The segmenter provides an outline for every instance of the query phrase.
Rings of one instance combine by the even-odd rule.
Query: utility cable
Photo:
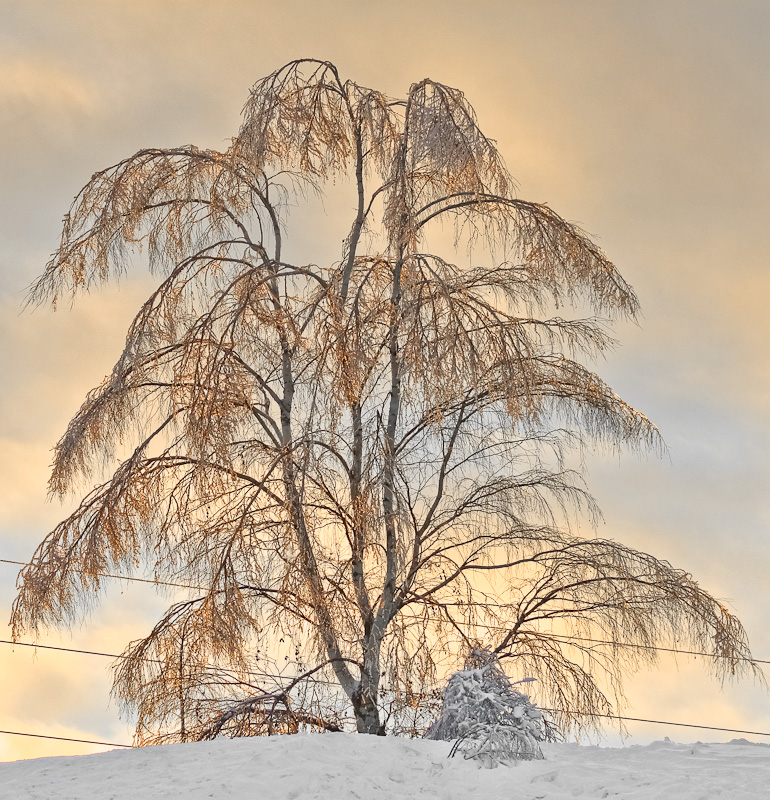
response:
[[[0,734],[13,735],[49,739],[63,741],[76,742],[125,748],[131,748],[134,746],[125,744],[82,739],[56,736],[14,731],[0,730]]]
[[[118,659],[126,656],[108,653],[85,650],[81,649],[69,648],[61,646],[44,645],[35,643],[6,640],[0,640],[0,644],[7,644],[13,646],[21,646],[67,652],[90,655],[100,656]]]
[[[589,712],[579,712],[579,716],[598,717],[617,720],[674,726],[761,736],[770,736],[770,732],[763,732],[687,723],[651,719],[635,718],[617,715]],[[124,658],[125,656],[100,652],[44,645],[37,645],[33,643],[19,642],[14,642],[7,640],[0,640],[1,644],[17,645],[78,653],[115,658]],[[259,672],[252,674],[275,679],[280,679],[286,677],[275,673]],[[89,743],[125,747],[131,746],[111,743],[72,739],[64,739],[70,741],[80,741]],[[557,709],[538,707],[543,711],[551,713],[560,713]],[[339,686],[332,681],[316,680],[315,683],[324,683],[331,686]],[[42,736],[37,734],[22,734],[17,735]],[[0,731],[0,733],[16,733],[18,732]],[[55,739],[63,737],[46,737],[41,738],[51,738]],[[424,696],[426,693],[415,693]]]
[[[583,712],[581,716],[599,717],[619,720],[684,727],[763,736],[770,736],[770,733],[675,722],[626,717],[617,715]],[[658,646],[633,644],[557,634],[546,634],[550,637],[566,641],[582,641],[596,644],[643,649],[649,649],[683,655],[703,656],[718,658],[716,654],[694,651],[686,651]],[[6,640],[0,640],[0,644],[16,645],[118,659],[126,658],[121,654],[115,654],[72,648]],[[101,577],[155,584],[159,584],[189,589],[202,589],[200,587],[128,576],[122,576],[103,573]],[[6,731],[0,733],[23,735],[120,747],[132,747],[130,745],[82,740]],[[263,672],[249,672],[250,675],[276,679],[285,677],[278,674]],[[0,559],[0,563],[6,563],[25,566],[25,562],[6,559]],[[743,658],[754,663],[769,664],[770,660]],[[504,628],[479,623],[479,627],[492,630]],[[333,681],[315,681],[337,686]],[[545,708],[541,710],[556,713],[555,709]]]
[[[98,576],[101,577],[158,585],[168,586],[177,588],[190,589],[205,591],[205,588],[191,585],[154,579],[148,579],[132,576],[124,576],[105,573],[98,573]],[[27,562],[23,562],[9,559],[0,559],[0,563],[4,563],[23,566],[27,566]]]
[[[714,658],[721,658],[716,654],[698,651],[681,650],[652,645],[635,644],[559,634],[549,633],[544,635],[554,639],[559,639],[568,643],[572,641],[581,641],[596,644],[634,649],[645,649],[671,653],[677,655],[687,655]],[[162,585],[191,590],[206,591],[205,587],[158,580],[104,573],[99,573],[99,577],[158,585]],[[738,657],[734,660],[760,664],[770,664],[770,660],[744,657]],[[505,631],[507,628],[481,623],[475,623],[476,626],[489,630]],[[26,566],[27,562],[0,558],[0,562],[15,565]],[[497,607],[504,607],[499,604],[485,603],[481,605],[493,605]],[[416,619],[421,618],[416,615],[404,615]]]
[[[676,722],[647,719],[636,718],[593,712],[579,712],[579,716],[599,717],[624,721],[630,721],[655,724],[661,724],[673,726],[711,730],[735,733],[764,736],[770,736],[770,732],[763,732],[733,729],[728,728]],[[538,706],[539,710],[555,713],[559,713],[556,709],[542,708]]]

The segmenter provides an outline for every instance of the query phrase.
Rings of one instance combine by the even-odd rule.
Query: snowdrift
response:
[[[622,798],[626,800],[698,799],[757,800],[770,796],[770,746],[738,740],[725,744],[678,744],[666,742],[617,749],[563,744],[545,744],[545,761],[522,762],[514,766],[485,769],[472,761],[447,758],[451,743],[341,734],[301,734],[293,736],[228,740],[113,751],[88,756],[47,758],[0,764],[0,798],[40,798],[62,800],[140,800],[162,798],[249,800],[385,800],[416,798],[423,800],[504,800],[560,800],[568,798]]]

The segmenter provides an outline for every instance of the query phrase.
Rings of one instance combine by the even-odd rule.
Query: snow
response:
[[[678,744],[666,741],[644,746],[613,748],[560,744],[544,744],[545,761],[520,762],[515,766],[484,769],[474,762],[447,758],[450,742],[375,737],[340,733],[237,739],[111,751],[88,756],[44,758],[0,764],[0,798],[56,798],[60,800],[132,800],[154,798],[253,800],[351,800],[355,799],[492,800],[560,800],[568,798],[620,798],[624,800],[710,800],[721,797],[730,800],[766,798],[770,781],[770,746],[739,740],[724,744]]]
[[[474,650],[466,663],[466,668],[451,675],[444,691],[441,712],[424,736],[430,740],[457,741],[452,753],[483,760],[491,767],[518,759],[525,760],[542,758],[540,744],[548,737],[542,714],[527,696],[518,691],[502,669],[496,656],[486,650]]]

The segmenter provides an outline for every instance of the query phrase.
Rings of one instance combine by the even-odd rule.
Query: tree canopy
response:
[[[598,511],[569,455],[585,446],[660,448],[658,430],[585,365],[613,346],[606,322],[637,315],[636,294],[594,241],[547,206],[519,199],[494,141],[483,134],[463,92],[425,78],[400,101],[342,78],[331,63],[307,59],[292,62],[255,84],[244,107],[241,129],[224,152],[187,146],[143,150],[90,178],[65,217],[61,244],[31,291],[31,302],[57,301],[120,277],[140,252],[159,283],[135,316],[113,371],[87,398],[57,445],[49,489],[54,497],[97,482],[72,514],[51,532],[22,571],[12,617],[14,634],[73,621],[93,605],[108,573],[147,569],[158,580],[190,586],[144,639],[131,643],[115,671],[115,694],[138,718],[139,743],[254,730],[242,720],[282,701],[286,720],[329,727],[321,705],[303,711],[284,694],[265,694],[255,672],[258,656],[285,638],[295,643],[297,660],[340,684],[360,732],[383,732],[385,697],[414,698],[479,645],[521,676],[535,677],[539,704],[554,707],[560,724],[585,724],[584,712],[609,712],[622,697],[622,675],[655,657],[654,645],[673,641],[713,654],[716,674],[731,675],[753,667],[739,620],[681,570],[611,539],[581,536],[570,522],[579,513],[596,520]],[[333,182],[352,199],[351,220],[342,232],[317,224],[308,234],[345,242],[335,263],[286,260],[294,203],[318,209],[320,193]],[[387,723],[398,731],[411,704],[403,702]]]

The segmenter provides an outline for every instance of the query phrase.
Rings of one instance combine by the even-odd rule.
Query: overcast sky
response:
[[[770,212],[770,2],[526,0],[369,2],[158,0],[0,0],[0,558],[25,560],[67,509],[45,503],[50,450],[87,392],[112,368],[126,326],[148,285],[141,275],[66,308],[20,313],[26,288],[46,265],[71,198],[94,172],[146,146],[197,145],[222,149],[238,129],[240,110],[254,81],[296,57],[331,59],[344,77],[398,97],[424,76],[460,88],[476,109],[483,130],[497,141],[524,199],[546,203],[591,233],[641,296],[641,323],[616,326],[621,347],[596,368],[622,396],[658,424],[670,451],[664,459],[593,457],[588,480],[606,515],[600,532],[684,567],[741,616],[759,658],[770,659],[768,622],[770,400],[768,223]],[[0,648],[0,729],[128,742],[129,733],[108,701],[108,659]],[[770,732],[770,697],[750,685],[720,689],[704,676],[702,659],[681,659],[630,682],[631,715]],[[163,603],[135,587],[116,587],[88,627],[46,641],[112,653],[148,630]],[[0,759],[89,751],[90,747],[0,735]],[[682,740],[732,738],[725,734],[629,725],[635,743],[668,736]],[[17,568],[0,563],[0,623],[9,617]]]

